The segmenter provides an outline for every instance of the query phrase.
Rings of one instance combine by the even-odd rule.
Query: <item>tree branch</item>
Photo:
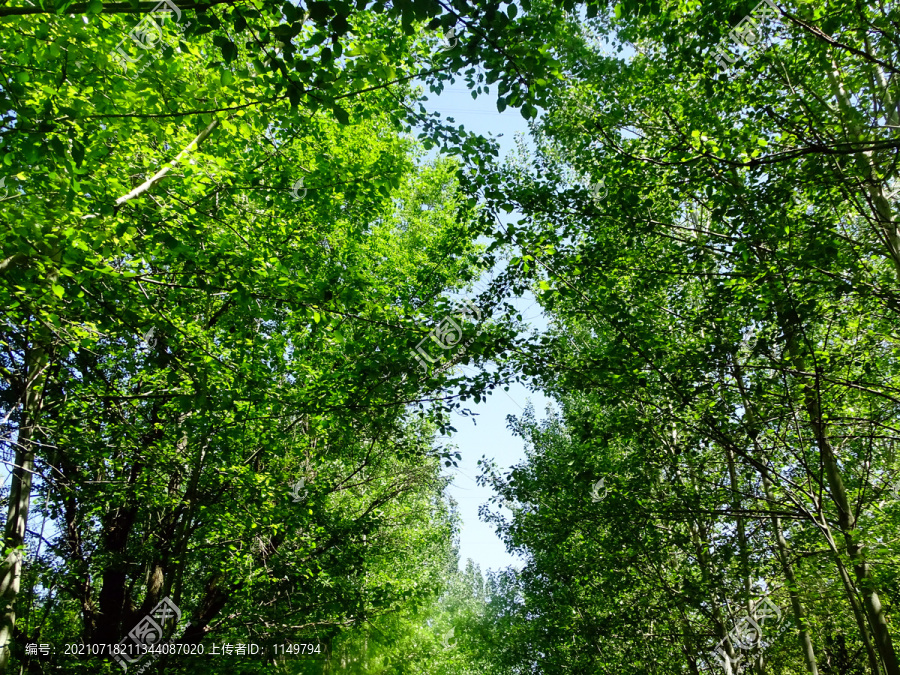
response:
[[[8,17],[44,14],[87,14],[90,3],[75,3],[61,10],[46,9],[38,6],[0,7],[0,19]],[[105,14],[137,14],[151,12],[162,4],[159,0],[132,2],[119,2],[103,3],[100,13]],[[193,2],[178,4],[180,10],[194,10],[201,12],[220,4],[237,4],[232,0],[209,0],[205,2]]]
[[[117,199],[116,204],[117,208],[126,202],[141,195],[152,187],[165,177],[178,162],[181,158],[193,149],[209,136],[212,131],[219,125],[219,119],[214,119],[202,132],[169,163],[153,176],[129,193]]]

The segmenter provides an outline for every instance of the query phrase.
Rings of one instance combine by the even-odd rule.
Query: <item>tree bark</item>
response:
[[[820,516],[823,521],[819,525],[824,534],[834,559],[860,632],[860,637],[866,650],[872,675],[881,675],[878,656],[874,647],[864,612],[851,579],[843,563],[827,522],[824,516]]]
[[[854,157],[867,187],[868,202],[878,225],[878,233],[894,265],[896,276],[900,281],[900,227],[892,216],[892,208],[885,196],[884,189],[870,151],[857,153]],[[844,114],[841,121],[852,137],[862,138],[864,131],[853,119],[853,110],[849,97],[840,80],[840,69],[832,57],[832,68],[828,72],[829,81],[839,104],[840,109]],[[896,119],[896,113],[888,113],[888,118]],[[886,92],[891,105],[894,103]],[[884,82],[883,73],[880,80]]]
[[[725,448],[731,491],[731,502],[736,521],[741,568],[744,584],[744,608],[748,616],[752,616],[751,597],[751,585],[748,546],[746,536],[746,528],[742,511],[742,504],[738,479],[734,458],[734,454],[730,447]],[[764,657],[760,655],[753,663],[754,671],[759,675],[765,675]]]
[[[758,441],[761,425],[757,411],[745,388],[742,369],[735,354],[734,359],[734,375],[749,424],[748,433],[753,443],[754,449],[761,462],[758,468],[768,509],[772,511],[771,519],[776,541],[779,559],[787,584],[794,619],[799,628],[798,641],[807,669],[811,675],[818,675],[817,660],[799,593],[799,587],[788,554],[788,546],[782,530],[780,519],[771,507],[775,502],[772,485],[767,468],[761,464],[765,454]]]
[[[856,520],[842,478],[835,453],[827,433],[827,425],[821,412],[819,372],[817,368],[815,377],[803,377],[802,395],[808,418],[817,446],[832,500],[836,508],[841,531],[863,601],[868,622],[879,655],[887,675],[900,675],[900,668],[878,592],[874,585],[870,568],[863,555],[863,546],[854,535]],[[800,321],[793,308],[779,306],[777,312],[782,330],[785,335],[787,352],[795,368],[802,373],[808,372],[803,354],[799,345]]]
[[[115,509],[104,522],[106,533],[103,548],[111,558],[102,576],[102,584],[98,600],[100,613],[97,619],[95,632],[91,637],[92,642],[105,643],[116,641],[121,637],[123,622],[130,617],[126,616],[126,588],[128,576],[128,561],[126,555],[126,545],[138,512],[137,506],[130,505],[126,507]]]
[[[808,672],[812,675],[818,675],[817,661],[806,618],[799,594],[799,588],[794,571],[789,559],[787,543],[782,530],[780,519],[777,514],[772,513],[771,519],[778,550],[778,557],[787,582],[793,615],[799,629],[798,636],[798,641]],[[762,474],[762,483],[766,498],[770,505],[774,503],[774,497],[771,482],[766,474]]]
[[[4,535],[4,558],[0,566],[0,601],[2,605],[0,617],[0,674],[7,671],[10,655],[10,644],[14,633],[16,618],[15,603],[20,590],[22,568],[24,560],[24,545],[29,511],[35,453],[34,440],[44,399],[43,394],[47,379],[47,372],[50,356],[46,348],[39,344],[27,358],[24,372],[24,398],[21,419],[17,436],[14,468],[11,477],[8,511]],[[56,275],[50,275],[47,282],[51,285],[56,281]],[[50,338],[41,331],[41,337]]]

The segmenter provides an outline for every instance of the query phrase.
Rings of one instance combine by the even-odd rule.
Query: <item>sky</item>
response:
[[[467,559],[472,559],[482,570],[503,568],[512,565],[520,569],[522,562],[509,554],[491,526],[479,521],[478,510],[493,494],[491,489],[477,486],[475,480],[479,473],[477,462],[483,455],[494,459],[502,471],[524,459],[524,443],[507,429],[507,414],[520,415],[528,402],[532,404],[539,420],[545,417],[545,410],[552,402],[539,391],[532,392],[521,384],[510,385],[510,392],[492,392],[485,403],[468,405],[469,409],[478,414],[475,425],[472,418],[454,414],[453,425],[459,432],[451,439],[462,456],[457,467],[445,470],[454,480],[448,491],[457,502],[462,522],[459,545],[460,569],[464,568]],[[515,138],[518,133],[528,136],[528,125],[517,109],[510,107],[500,114],[496,107],[496,90],[473,99],[462,78],[458,78],[456,84],[446,88],[438,95],[427,92],[428,102],[423,104],[427,110],[440,112],[444,118],[451,117],[468,131],[498,137],[501,159],[515,151]],[[510,300],[520,311],[524,319],[534,327],[546,329],[547,322],[533,296]],[[628,44],[617,57],[629,61],[635,54],[634,49]],[[522,217],[520,213],[501,214],[501,221],[506,225]],[[603,40],[597,40],[597,49],[606,54],[612,47]]]
[[[454,412],[452,425],[459,431],[450,439],[462,456],[457,468],[452,467],[445,470],[445,474],[454,478],[447,492],[456,500],[462,523],[459,542],[460,568],[464,568],[467,560],[472,559],[483,571],[511,566],[521,567],[522,562],[508,553],[492,527],[479,519],[478,510],[493,494],[491,489],[475,484],[479,469],[476,462],[484,456],[495,459],[502,471],[524,459],[524,445],[521,438],[514,437],[507,427],[507,415],[520,415],[530,400],[540,418],[550,401],[540,391],[532,392],[520,384],[511,384],[509,392],[495,391],[480,405],[469,400],[467,407],[479,416],[473,419]],[[459,79],[457,84],[445,89],[440,95],[427,94],[429,100],[424,104],[427,110],[440,112],[443,117],[451,117],[468,131],[498,137],[501,158],[514,151],[515,133],[528,134],[527,122],[516,109],[508,108],[502,113],[497,112],[494,93],[473,100],[469,91]],[[532,295],[510,300],[520,311],[524,320],[538,327],[546,327],[546,320]],[[513,220],[521,216],[513,212],[506,220]]]

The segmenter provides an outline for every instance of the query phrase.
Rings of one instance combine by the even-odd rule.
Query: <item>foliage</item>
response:
[[[588,19],[572,17],[568,34],[548,33],[548,47],[564,65],[567,81],[534,129],[536,152],[509,163],[487,195],[489,210],[519,210],[517,225],[497,231],[498,244],[514,245],[519,253],[502,281],[507,287],[536,289],[553,330],[522,340],[514,351],[518,369],[558,398],[562,415],[540,424],[529,414],[515,423],[533,448],[526,462],[504,475],[487,462],[484,477],[504,498],[522,505],[511,522],[493,516],[509,547],[528,553],[529,563],[512,584],[523,596],[523,607],[511,613],[526,635],[521,650],[511,649],[506,660],[516,672],[681,672],[723,667],[709,658],[717,643],[755,672],[897,672],[895,631],[897,502],[890,486],[898,480],[894,445],[897,415],[895,194],[896,90],[887,82],[893,71],[896,7],[792,6],[762,29],[766,46],[722,74],[709,50],[753,8],[674,3],[659,8],[625,3]],[[764,626],[768,646],[742,653],[728,634],[763,594],[783,612],[777,627]],[[608,39],[620,55],[602,52],[598,39]],[[608,194],[597,199],[587,185],[603,185]],[[607,494],[595,499],[599,479]]]
[[[17,20],[17,30],[2,33],[8,114],[1,161],[20,170],[3,202],[3,374],[13,464],[33,463],[36,480],[9,503],[6,574],[18,573],[15,526],[33,491],[35,511],[25,581],[30,608],[19,608],[13,662],[39,668],[23,651],[27,642],[116,644],[164,597],[171,597],[190,620],[182,642],[330,640],[341,630],[379,615],[414,608],[444,585],[426,563],[446,558],[449,529],[436,437],[460,396],[440,392],[451,375],[422,376],[413,347],[450,308],[446,293],[463,290],[479,269],[478,224],[457,180],[458,163],[443,158],[426,164],[396,111],[415,96],[400,80],[417,42],[376,12],[354,13],[351,34],[330,24],[353,56],[316,66],[305,96],[299,98],[242,44],[228,48],[213,12],[193,16],[193,26],[176,39],[177,20],[169,16],[158,52],[137,75],[104,58],[135,18],[98,16],[90,7],[84,17],[37,13]],[[97,661],[56,655],[66,672],[97,672]],[[154,668],[195,670],[198,663],[162,658]],[[466,354],[482,359],[491,329]],[[203,659],[209,672],[234,666]],[[240,24],[240,12],[225,10],[222,18]],[[322,43],[307,26],[310,49]],[[395,84],[366,87],[388,75]]]
[[[245,671],[397,673],[692,672],[712,669],[715,644],[755,672],[900,674],[896,650],[898,338],[897,123],[897,3],[788,3],[759,24],[759,49],[719,52],[762,6],[744,3],[483,1],[186,3],[148,34],[149,3],[47,1],[0,8],[0,214],[4,446],[11,465],[0,608],[0,668],[40,669],[22,650],[28,641],[115,643],[165,595],[191,618],[183,643],[320,637],[332,646],[332,662],[241,663]],[[457,456],[437,439],[452,430],[448,414],[517,377],[545,390],[560,406],[542,422],[530,411],[510,423],[528,445],[527,460],[505,472],[485,458],[483,477],[513,515],[483,511],[525,567],[482,576],[474,566],[455,574],[454,518],[439,471]],[[498,167],[496,144],[423,109],[416,80],[436,94],[457,79],[531,121],[533,145]],[[500,272],[478,300],[483,331],[464,321],[465,362],[484,367],[475,375],[421,369],[414,347],[447,317],[486,269]],[[744,650],[731,632],[741,617],[759,615],[761,595],[779,609],[764,627],[765,644]],[[525,333],[508,298],[535,291],[551,329]],[[155,667],[166,672],[234,670],[236,663],[162,658]],[[62,660],[66,672],[97,672],[97,661]],[[142,45],[125,36],[142,25]]]

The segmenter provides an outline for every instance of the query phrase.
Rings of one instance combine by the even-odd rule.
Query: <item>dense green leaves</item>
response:
[[[331,664],[278,663],[287,673],[339,669],[356,673],[693,672],[710,669],[715,645],[757,672],[898,673],[896,636],[898,341],[896,5],[768,3],[427,2],[185,3],[184,7],[62,2],[0,7],[0,213],[4,441],[12,467],[2,573],[0,635],[26,669],[25,642],[44,640],[117,642],[165,595],[191,616],[184,642],[323,636],[334,649]],[[484,514],[526,563],[519,572],[453,574],[452,509],[443,496],[440,469],[460,457],[435,437],[453,431],[448,412],[478,400],[513,376],[528,379],[560,404],[542,423],[530,410],[512,426],[528,443],[527,459],[506,472],[486,459],[482,480],[495,488],[505,511]],[[498,146],[419,106],[413,81],[438,94],[457,79],[532,122],[532,143],[498,167]],[[487,269],[496,273],[490,289],[474,299],[485,319],[462,323],[463,362],[486,367],[472,376],[425,366],[416,350]],[[743,615],[759,616],[761,596],[779,609],[764,629],[766,644],[746,649],[728,635]],[[549,330],[526,333],[508,299],[534,292],[549,319]],[[96,672],[99,661],[61,661],[67,672]],[[156,668],[196,672],[198,664],[171,658]],[[424,160],[419,144],[455,158]],[[233,664],[203,661],[203,669],[233,672]],[[768,12],[748,34],[745,16]]]
[[[410,610],[442,590],[442,579],[426,564],[447,559],[451,528],[440,475],[442,450],[433,440],[455,398],[438,393],[453,373],[424,376],[414,356],[429,324],[449,311],[444,293],[463,289],[478,272],[478,223],[458,185],[458,162],[425,160],[403,132],[395,109],[414,99],[406,85],[385,83],[411,68],[413,40],[376,13],[342,13],[322,2],[312,17],[326,30],[310,33],[301,20],[288,26],[258,12],[195,13],[180,40],[173,31],[189,17],[166,17],[155,52],[126,40],[125,72],[107,54],[140,18],[39,14],[18,20],[17,31],[3,32],[4,100],[10,107],[1,149],[4,166],[30,166],[3,199],[3,394],[16,465],[34,461],[35,483],[13,489],[33,497],[40,530],[27,565],[27,598],[57,613],[19,608],[14,661],[36,666],[24,645],[31,641],[117,643],[165,596],[185,613],[183,642],[327,640],[368,617]],[[307,40],[312,58],[289,70],[263,44],[272,38],[286,58],[291,40]],[[69,672],[98,672],[102,660],[57,654],[54,659]],[[196,672],[197,662],[164,658],[155,668]],[[338,64],[343,37],[361,56]],[[233,663],[201,660],[207,671],[232,672]],[[468,359],[485,358],[487,334],[471,348]],[[8,518],[7,543],[16,543],[16,512]],[[4,573],[15,577],[20,564],[11,552]],[[253,36],[252,44],[233,39],[230,27]]]
[[[713,666],[710,653],[763,592],[781,609],[784,623],[765,632],[768,645],[743,654],[755,672],[839,672],[897,672],[893,610],[896,593],[895,549],[897,501],[890,488],[898,479],[894,445],[897,417],[895,196],[896,169],[887,157],[896,143],[896,90],[886,84],[895,53],[886,34],[867,27],[888,25],[896,8],[869,8],[864,18],[840,3],[829,4],[827,22],[800,6],[763,27],[766,47],[717,77],[707,49],[754,8],[656,7],[624,3],[547,41],[569,76],[535,129],[536,153],[510,162],[484,195],[497,214],[513,205],[525,218],[495,234],[518,251],[501,284],[534,289],[551,318],[551,332],[520,342],[516,366],[557,397],[562,411],[542,424],[527,415],[517,426],[532,448],[527,461],[505,476],[487,464],[484,478],[515,506],[512,521],[493,516],[508,545],[529,555],[529,564],[508,583],[525,601],[510,617],[525,635],[505,659],[512,672],[693,672]],[[626,59],[604,53],[594,37],[601,36],[634,50]],[[603,479],[607,496],[593,500]]]

